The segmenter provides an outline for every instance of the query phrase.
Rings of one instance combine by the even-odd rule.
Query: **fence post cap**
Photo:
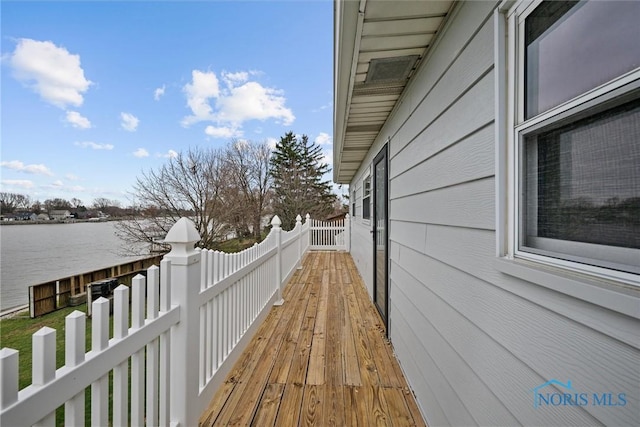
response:
[[[0,351],[0,359],[3,359],[11,357],[18,357],[13,355],[19,355],[19,351],[12,348],[7,347],[3,347]]]
[[[310,215],[308,212],[306,215],[306,220],[309,220],[310,219]]]
[[[37,331],[32,335],[35,336],[41,336],[50,334],[56,332],[56,330],[52,328],[47,326],[43,326]]]
[[[185,217],[181,217],[170,229],[165,238],[164,242],[171,244],[171,255],[184,255],[193,250],[195,243],[199,241],[201,237],[192,221]]]
[[[275,228],[280,228],[280,227],[282,223],[278,215],[275,215],[272,220],[271,223],[271,225]]]
[[[347,213],[345,216],[345,220],[346,218],[348,220],[350,217],[351,216]]]
[[[298,214],[295,219],[296,219],[296,222],[301,222],[302,218],[299,214]]]

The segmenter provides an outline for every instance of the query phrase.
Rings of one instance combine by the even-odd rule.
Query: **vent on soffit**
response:
[[[408,56],[385,58],[377,58],[371,59],[366,78],[364,84],[370,85],[395,83],[405,81],[408,77],[416,62],[419,57],[418,55],[408,55]]]

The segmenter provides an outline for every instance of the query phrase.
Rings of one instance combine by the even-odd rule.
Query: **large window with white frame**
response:
[[[634,280],[640,272],[640,24],[640,1],[521,1],[508,12],[509,27],[511,115],[513,122],[509,138],[511,156],[512,204],[510,219],[510,251],[514,256],[608,277]]]

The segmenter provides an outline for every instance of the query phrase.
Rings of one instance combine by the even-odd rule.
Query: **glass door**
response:
[[[388,228],[388,199],[387,150],[386,145],[374,159],[373,184],[374,188],[373,193],[373,228],[374,250],[374,302],[387,328],[388,324],[388,240],[387,232]]]

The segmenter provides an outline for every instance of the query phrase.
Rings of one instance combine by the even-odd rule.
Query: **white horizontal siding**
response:
[[[493,41],[492,11],[497,2],[466,2],[457,6],[446,29],[440,35],[363,162],[352,184],[359,183],[389,136],[390,170],[389,236],[390,274],[390,338],[422,411],[429,425],[638,425],[640,414],[640,322],[636,319],[499,272],[495,267],[495,153]],[[532,389],[550,379],[571,380],[580,392],[626,392],[628,404],[624,407],[562,407],[534,408]],[[373,250],[369,223],[354,221],[352,253],[371,295]]]
[[[369,295],[373,295],[373,261],[372,256],[373,252],[372,243],[372,235],[370,229],[369,221],[363,221],[360,217],[351,222],[351,255],[365,283]]]
[[[494,172],[494,127],[492,123],[457,143],[453,144],[442,151],[436,156],[431,157],[412,168],[403,170],[390,181],[390,197],[394,199],[431,190],[450,186],[464,181],[468,181],[493,176]],[[393,161],[391,165],[399,165],[398,161]]]

